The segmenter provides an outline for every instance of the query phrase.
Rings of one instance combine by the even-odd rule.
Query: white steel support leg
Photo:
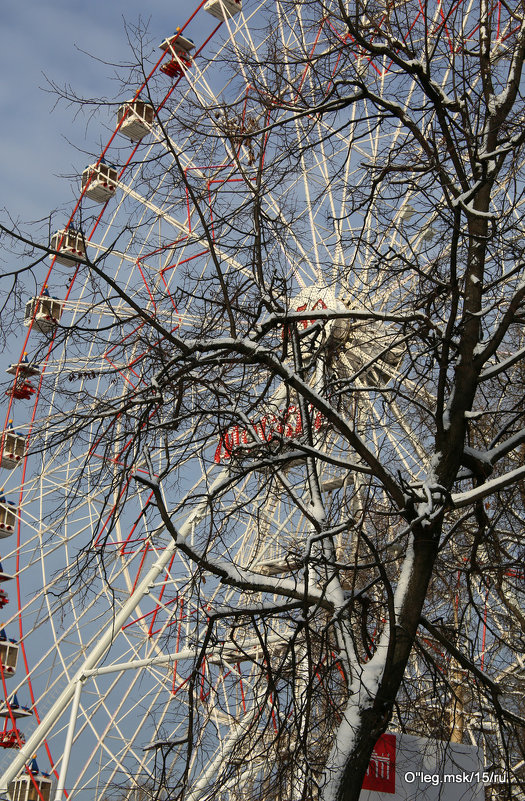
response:
[[[66,739],[59,777],[55,795],[55,801],[61,801],[65,787],[66,777],[74,734],[82,687],[82,681],[78,680],[76,684],[74,694],[70,715],[70,719]]]
[[[87,671],[92,670],[104,656],[126,621],[141,601],[150,591],[160,574],[166,567],[177,547],[175,542],[171,541],[149,570],[130,597],[95,644],[83,664],[41,721],[37,728],[18,752],[0,778],[0,795],[7,795],[7,788],[10,782],[18,776],[37,750],[67,708],[75,693],[77,685],[84,680]],[[181,538],[190,534],[192,526],[205,516],[208,500],[205,495],[179,529]],[[210,492],[222,483],[227,474],[225,469],[212,484]]]

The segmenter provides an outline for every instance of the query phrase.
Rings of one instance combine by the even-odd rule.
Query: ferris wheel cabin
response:
[[[24,353],[22,360],[16,363],[11,363],[6,370],[7,373],[16,376],[17,374],[25,378],[29,378],[40,374],[41,370],[37,363],[29,361],[27,354]]]
[[[204,10],[215,17],[223,21],[232,17],[242,10],[242,0],[208,0],[204,6]]]
[[[26,303],[24,319],[24,325],[29,328],[32,325],[33,330],[45,333],[51,331],[57,326],[62,314],[64,302],[60,300],[43,295],[39,297],[33,297]]]
[[[0,718],[9,718],[18,719],[26,717],[31,717],[33,713],[30,707],[19,704],[18,699],[15,693],[10,701],[0,704]]]
[[[177,54],[188,55],[195,47],[193,40],[180,34],[180,28],[178,28],[172,36],[165,39],[159,46],[159,48],[165,51],[171,51]]]
[[[25,454],[26,444],[26,437],[17,433],[11,428],[4,430],[3,437],[3,445],[0,457],[0,467],[8,469],[14,469],[23,458]]]
[[[12,502],[6,501],[3,495],[0,499],[0,538],[5,538],[11,536],[16,525],[16,505]]]
[[[166,38],[158,47],[166,52],[170,52],[172,56],[171,60],[161,65],[160,70],[170,77],[175,77],[184,73],[184,69],[191,66],[191,60],[190,53],[194,48],[194,41],[181,35],[179,27],[173,36]]]
[[[17,666],[19,647],[18,643],[14,640],[8,638],[4,629],[0,630],[0,659],[4,677],[7,678],[15,675]]]
[[[18,777],[8,785],[8,793],[12,801],[50,801],[50,797],[52,788],[52,781],[47,773],[40,772],[34,758],[29,766],[30,773],[24,773]]]
[[[56,257],[56,261],[67,266],[74,265],[81,261],[85,258],[85,249],[84,240],[82,234],[74,229],[70,227],[66,230],[60,230],[53,234],[50,243],[50,248],[59,253]]]
[[[98,164],[90,165],[83,171],[81,187],[85,192],[85,196],[99,203],[105,203],[113,197],[117,187],[118,174],[117,170],[114,166],[107,163],[102,159]]]
[[[118,132],[128,137],[131,141],[136,142],[140,141],[150,130],[154,120],[154,109],[153,105],[138,98],[124,104],[118,109],[117,116],[118,123],[122,122]]]

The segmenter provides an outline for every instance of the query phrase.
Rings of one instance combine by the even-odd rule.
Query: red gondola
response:
[[[20,730],[16,728],[4,729],[4,731],[0,732],[0,748],[18,748],[25,743],[25,736]]]
[[[176,77],[182,75],[187,68],[191,67],[192,61],[190,53],[194,48],[194,41],[180,34],[180,28],[177,28],[176,32],[170,37],[164,40],[159,46],[159,48],[172,54],[172,58],[167,62],[160,66],[160,70],[170,77]]]
[[[28,381],[17,381],[14,387],[6,392],[5,395],[10,395],[16,399],[30,399],[36,391],[35,387]]]
[[[4,629],[0,629],[0,657],[4,678],[7,678],[15,675],[17,667],[19,648],[18,643],[14,640],[8,638]]]

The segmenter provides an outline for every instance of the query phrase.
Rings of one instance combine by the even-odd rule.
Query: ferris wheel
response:
[[[206,417],[210,387],[202,384],[181,426],[172,423],[173,409],[180,409],[183,377],[161,386],[175,342],[201,330],[203,315],[209,315],[209,335],[224,335],[225,308],[216,292],[217,261],[242,300],[243,287],[250,286],[247,302],[253,304],[253,231],[244,222],[259,174],[265,182],[261,212],[280,226],[273,242],[267,241],[258,279],[293,312],[302,313],[301,355],[309,387],[322,394],[352,381],[358,398],[345,410],[359,431],[415,481],[421,476],[425,432],[417,421],[406,419],[403,402],[386,391],[401,377],[406,340],[390,323],[411,288],[399,272],[390,286],[377,284],[377,261],[387,252],[408,260],[416,250],[430,258],[440,250],[440,191],[427,192],[425,206],[416,190],[364,209],[359,201],[379,163],[395,157],[403,143],[400,124],[375,125],[373,111],[359,119],[354,105],[342,130],[331,115],[297,114],[303,95],[320,83],[329,94],[348,40],[336,20],[311,18],[311,4],[241,0],[206,0],[180,29],[162,40],[160,54],[133,96],[121,101],[103,153],[79,174],[79,202],[51,239],[53,262],[24,311],[27,336],[22,353],[9,369],[13,377],[2,443],[1,467],[6,476],[0,507],[2,601],[1,670],[4,702],[0,784],[17,801],[108,798],[145,798],[160,782],[173,787],[185,777],[188,801],[208,799],[219,776],[224,800],[244,796],[258,778],[274,731],[283,725],[271,703],[264,660],[280,660],[283,677],[294,673],[285,647],[291,635],[285,621],[269,633],[264,648],[245,620],[226,614],[243,606],[239,592],[199,573],[189,555],[208,540],[211,555],[261,578],[261,593],[269,592],[271,577],[293,577],[301,568],[301,542],[309,533],[308,518],[290,498],[304,482],[304,431],[309,425],[316,446],[330,455],[319,476],[323,493],[357,517],[364,503],[364,488],[343,464],[349,453],[318,410],[300,405],[284,381],[249,373],[244,409],[230,409],[226,384],[218,423]],[[367,59],[356,51],[343,68],[384,88],[397,80],[386,61]],[[298,53],[295,71],[288,64],[282,93],[266,96],[280,54]],[[253,728],[260,732],[247,773],[239,785],[239,769]],[[286,118],[286,161],[281,159],[271,128]],[[280,471],[268,471],[267,446],[279,442]],[[310,65],[329,46],[335,54],[315,76]],[[165,528],[157,492],[161,493],[178,539]],[[460,3],[465,38],[474,34],[467,4]],[[321,328],[315,324],[323,310],[342,315]],[[448,35],[436,2],[434,35]],[[416,82],[399,89],[401,104],[418,91]],[[210,641],[209,620],[224,617]],[[340,555],[349,547],[342,535],[336,546]],[[433,388],[414,388],[431,400]],[[240,380],[232,367],[232,394]]]

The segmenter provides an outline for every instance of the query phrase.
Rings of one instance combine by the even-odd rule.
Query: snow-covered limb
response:
[[[324,464],[334,465],[342,470],[347,476],[353,473],[371,474],[371,469],[365,465],[335,457],[320,448],[311,447],[305,443],[293,441],[294,449],[287,448],[284,452],[264,456],[259,453],[260,444],[254,443],[253,448],[248,445],[243,447],[243,453],[247,458],[231,466],[231,474],[239,476],[270,467],[279,468],[303,458],[307,455],[318,459]],[[322,485],[325,491],[335,490],[343,485],[344,478],[338,477]],[[273,439],[277,442],[280,438],[276,435]],[[291,446],[291,442],[286,445]]]
[[[499,443],[485,452],[483,456],[484,459],[488,459],[491,465],[495,465],[502,457],[510,453],[517,447],[525,442],[525,429],[522,428],[514,434],[509,437],[505,440],[501,441],[500,437],[498,437]]]
[[[471,198],[475,195],[478,188],[474,189],[469,189],[464,195],[460,195],[452,201],[453,207],[459,207],[470,216],[491,221],[496,218],[496,212],[486,212],[475,208],[471,199],[467,203],[467,198]]]
[[[496,117],[500,112],[513,103],[521,80],[525,50],[525,25],[522,19],[516,36],[518,45],[514,49],[512,60],[508,72],[507,79],[501,92],[497,96],[492,96],[489,108],[492,116]]]
[[[177,548],[187,556],[198,566],[205,569],[220,579],[222,583],[246,592],[260,593],[265,592],[301,601],[306,604],[322,605],[330,610],[331,606],[327,601],[324,593],[314,587],[308,586],[303,577],[295,581],[283,578],[276,579],[253,572],[239,567],[230,562],[220,561],[209,557],[205,551],[199,551],[191,542],[191,537],[181,534],[173,523],[171,516],[165,504],[161,489],[157,483],[149,481],[140,476],[136,476],[136,480],[147,485],[154,493],[155,501],[164,525],[176,544]]]
[[[516,317],[525,301],[525,282],[521,279],[514,293],[504,308],[504,312],[500,321],[495,331],[487,342],[477,346],[474,353],[477,365],[480,367],[490,358],[495,355],[511,325],[516,322]],[[491,375],[495,375],[494,371]]]
[[[435,327],[435,322],[422,312],[415,312],[409,315],[404,314],[382,313],[371,310],[362,310],[352,309],[344,310],[317,309],[305,312],[291,311],[285,313],[274,313],[270,315],[261,323],[257,325],[257,333],[264,334],[273,328],[296,322],[314,320],[327,321],[340,319],[357,320],[368,320],[399,323],[401,325],[413,322],[420,322],[432,328]]]
[[[460,493],[452,493],[451,500],[455,507],[460,508],[466,506],[503,489],[525,478],[525,466],[515,469],[496,478],[490,480],[470,490]]]
[[[484,185],[485,181],[483,178],[475,182],[465,191],[455,197],[451,202],[452,208],[460,207],[470,213],[479,214],[483,217],[489,216],[490,217],[494,215],[487,215],[472,209],[470,205]]]
[[[493,471],[494,466],[503,458],[509,454],[525,442],[525,429],[522,428],[504,440],[501,440],[501,432],[495,439],[499,444],[484,451],[467,446],[464,447],[463,464],[474,472],[478,477],[483,476],[487,478]]]
[[[298,609],[303,607],[303,600],[289,602],[253,602],[239,606],[237,603],[230,606],[225,605],[213,608],[210,612],[210,618],[245,616],[253,615],[254,616],[264,616]]]
[[[421,488],[425,499],[416,501],[415,506],[417,516],[417,520],[424,527],[428,527],[434,519],[442,513],[444,502],[447,496],[446,489],[437,483],[435,477],[431,477],[422,483]]]
[[[325,779],[322,791],[322,801],[337,801],[341,792],[341,783],[345,781],[345,768],[359,747],[359,742],[362,731],[367,725],[367,714],[374,706],[380,686],[384,678],[388,663],[388,658],[394,645],[395,629],[402,624],[400,614],[406,602],[414,566],[413,541],[409,544],[390,610],[391,617],[381,635],[374,654],[369,662],[360,665],[355,656],[350,667],[352,679],[349,687],[348,698],[325,768]]]
[[[482,381],[488,380],[496,376],[520,361],[521,359],[525,357],[525,347],[523,347],[502,361],[495,364],[485,369],[480,375],[479,380]]]

